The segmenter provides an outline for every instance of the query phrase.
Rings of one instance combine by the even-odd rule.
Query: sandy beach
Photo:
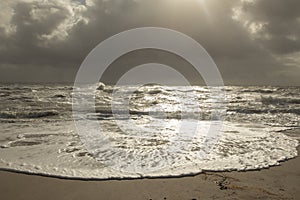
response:
[[[108,200],[112,199],[137,200],[163,200],[167,199],[171,200],[228,199],[295,199],[299,199],[300,195],[300,158],[298,157],[282,163],[281,165],[262,170],[243,172],[208,172],[202,173],[196,176],[177,178],[147,179],[129,180],[86,181],[78,180],[69,180],[10,172],[2,171],[0,173],[1,184],[0,189],[1,199],[6,200],[29,200],[42,199],[46,200],[50,199],[77,200],[85,199],[88,200]],[[286,134],[290,135],[299,134],[299,130],[289,131]]]

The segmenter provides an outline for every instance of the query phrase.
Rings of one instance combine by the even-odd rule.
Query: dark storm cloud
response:
[[[77,1],[67,0],[43,1],[27,0],[11,2],[4,0],[4,7],[0,8],[6,12],[0,16],[4,20],[0,21],[0,80],[5,81],[39,81],[43,80],[50,81],[52,76],[54,81],[72,81],[75,73],[84,58],[98,43],[115,34],[128,29],[145,26],[156,26],[174,29],[182,32],[194,38],[207,49],[218,65],[227,84],[299,84],[298,77],[294,75],[300,72],[297,57],[299,50],[299,18],[297,10],[298,0],[281,1],[277,0],[252,1],[226,0],[222,1],[210,0],[201,5],[201,1],[193,0],[182,1],[178,0],[95,0]],[[115,63],[113,67],[117,68],[126,65],[140,64],[144,61],[172,63],[182,63],[178,58],[168,57],[162,58],[161,53],[142,52],[130,55]],[[105,79],[109,79],[114,74],[108,74]],[[170,58],[169,62],[163,61]],[[288,59],[289,65],[285,63]]]
[[[28,65],[30,64],[35,65],[49,65],[53,64],[64,63],[68,58],[59,56],[66,50],[55,48],[59,44],[56,37],[61,37],[58,35],[52,37],[54,38],[48,39],[54,31],[64,32],[63,27],[59,27],[64,21],[68,19],[71,14],[70,11],[65,4],[55,4],[50,1],[48,2],[28,1],[30,2],[17,2],[11,5],[11,9],[13,10],[9,25],[16,28],[10,33],[5,33],[3,30],[0,36],[2,41],[0,51],[1,52],[0,57],[2,65],[7,64]]]
[[[254,28],[255,24],[262,27],[258,28],[257,30],[253,30],[253,33],[256,37],[256,39],[273,52],[279,54],[285,54],[292,53],[300,51],[300,1],[296,0],[259,0],[261,1],[246,2],[248,1],[243,2],[240,9],[242,13],[240,20],[247,23],[249,28]]]

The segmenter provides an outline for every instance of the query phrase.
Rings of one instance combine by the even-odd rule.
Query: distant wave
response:
[[[122,118],[129,114],[132,115],[139,116],[143,115],[146,116],[150,116],[154,118],[163,119],[187,119],[208,120],[212,120],[212,111],[208,110],[201,112],[190,112],[184,111],[186,112],[178,111],[167,112],[159,111],[145,111],[135,110],[129,109],[131,110],[116,110],[114,111],[115,117],[119,118],[118,117],[118,116]],[[112,110],[108,109],[96,109],[96,115],[90,115],[86,118],[90,119],[94,119],[96,120],[104,118],[109,118],[113,116],[113,114]]]
[[[282,98],[266,97],[262,97],[261,99],[262,103],[267,105],[270,104],[288,104],[286,103],[291,104],[300,104],[300,99],[288,98]]]
[[[272,109],[254,109],[248,108],[244,109],[240,108],[241,109],[230,109],[227,111],[232,112],[233,112],[245,114],[265,114],[269,113],[273,114],[278,113],[291,113],[295,114],[300,115],[300,108],[294,108],[280,109],[276,108]]]
[[[4,111],[5,112],[0,112],[0,118],[9,119],[26,118],[39,118],[55,116],[59,115],[59,112],[55,111],[38,111],[24,112],[20,112]]]
[[[52,97],[54,98],[66,98],[67,96],[63,94],[57,94]]]
[[[269,94],[273,93],[277,91],[277,89],[245,89],[240,92],[247,93],[258,93]]]

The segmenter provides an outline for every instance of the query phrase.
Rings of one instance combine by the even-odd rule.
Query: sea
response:
[[[74,93],[77,89],[68,84],[1,84],[0,89],[0,168],[4,170],[49,176],[76,179],[119,179],[165,177],[175,177],[196,174],[207,171],[243,171],[260,169],[278,165],[282,162],[297,156],[297,148],[299,144],[300,134],[286,135],[286,130],[296,129],[300,128],[300,87],[225,86],[217,88],[225,95],[220,99],[211,95],[214,88],[205,86],[163,86],[152,84],[140,86],[111,86],[102,84],[90,87],[95,89],[92,98],[87,99],[83,98],[81,102],[88,101],[93,102],[93,109],[74,110]]]

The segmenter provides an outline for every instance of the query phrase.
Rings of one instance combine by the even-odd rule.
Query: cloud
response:
[[[290,58],[287,64],[291,65],[292,60],[294,60],[293,66],[299,66],[300,64],[299,59],[297,59],[298,53],[300,50],[300,1],[296,0],[284,0],[286,1],[278,0],[242,0],[239,5],[233,8],[234,14],[233,19],[241,23],[249,32],[253,40],[261,44],[262,47],[268,50],[280,60],[284,61],[286,58]]]
[[[72,81],[76,71],[87,54],[99,43],[109,37],[122,31],[133,28],[147,26],[155,26],[173,29],[184,33],[194,38],[206,48],[218,65],[227,84],[299,84],[298,78],[294,76],[297,72],[299,46],[299,26],[296,26],[299,19],[297,9],[298,1],[287,0],[283,1],[273,0],[257,1],[234,0],[228,1],[211,0],[203,2],[194,0],[154,0],[150,1],[144,0],[21,0],[12,1],[4,0],[0,9],[0,80],[5,81],[39,81],[43,79],[52,80],[47,75],[52,76],[55,82],[60,76],[63,81]],[[160,53],[142,52],[138,54],[129,55],[117,64],[119,68],[126,64],[142,63],[144,61],[154,61],[159,62],[170,58],[169,64],[180,63],[176,58],[169,57],[163,58]],[[35,74],[40,74],[38,79]],[[289,82],[282,81],[285,79],[289,80]],[[23,75],[15,75],[19,72]],[[292,10],[288,11],[289,6]]]
[[[85,6],[69,1],[56,0],[56,1],[49,0],[41,1],[34,0],[18,1],[7,1],[5,0],[1,9],[0,13],[5,13],[2,21],[0,24],[0,40],[3,41],[0,45],[0,57],[2,64],[35,64],[51,64],[51,60],[57,55],[53,51],[58,43],[66,40],[69,36],[69,32],[77,25],[81,23],[87,24],[88,20],[81,15],[86,10]]]

